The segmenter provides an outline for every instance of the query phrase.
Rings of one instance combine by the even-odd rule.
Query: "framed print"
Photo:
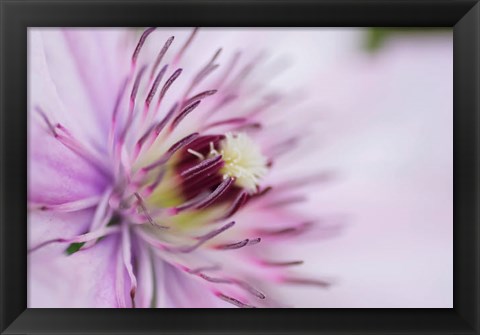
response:
[[[315,2],[129,1],[5,1],[1,2],[2,95],[1,246],[1,332],[7,334],[34,333],[450,333],[475,334],[479,333],[477,179],[480,5],[475,1],[319,1]]]

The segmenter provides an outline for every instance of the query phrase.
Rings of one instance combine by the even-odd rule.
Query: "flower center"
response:
[[[264,177],[268,171],[267,166],[267,160],[260,150],[258,146],[249,136],[244,133],[226,133],[224,138],[220,143],[219,153],[211,144],[210,153],[211,156],[221,155],[225,164],[220,171],[224,178],[231,177],[235,178],[235,184],[244,189],[250,193],[254,193],[257,189],[260,179]]]

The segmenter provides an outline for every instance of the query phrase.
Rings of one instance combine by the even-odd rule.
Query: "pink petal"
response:
[[[94,141],[96,145],[104,145],[108,134],[108,128],[111,116],[120,87],[129,70],[129,56],[125,54],[125,46],[127,35],[124,30],[112,29],[99,30],[79,29],[33,29],[29,32],[30,38],[29,56],[31,60],[31,73],[39,72],[47,75],[43,81],[48,82],[60,101],[63,110],[47,111],[59,115],[62,119],[57,121],[65,122],[67,127],[77,131],[77,135],[83,139],[89,138]],[[42,89],[39,81],[31,82],[32,96],[31,104],[42,104],[46,101],[34,91]],[[42,60],[43,53],[43,62],[34,60]]]
[[[157,307],[172,308],[208,308],[231,307],[231,305],[217,298],[212,292],[207,285],[200,282],[192,276],[157,258],[156,264],[157,278]]]
[[[30,255],[28,265],[28,308],[37,308],[53,307],[58,308],[70,308],[117,307],[115,291],[115,261],[118,251],[118,234],[104,239],[92,248],[79,251],[69,256],[63,253],[65,245],[61,244],[48,246],[35,252]],[[128,283],[128,277],[124,280]]]
[[[59,142],[45,129],[40,128],[37,123],[32,122],[29,128],[28,177],[29,181],[28,186],[28,197],[30,202],[44,204],[59,204],[91,197],[100,194],[106,184],[105,177],[91,164],[90,164]]]
[[[68,238],[85,233],[89,229],[93,214],[93,209],[89,209],[70,213],[61,213],[50,211],[31,211],[28,216],[28,250],[46,241],[53,240],[60,238]],[[68,247],[64,244],[62,248],[66,249]]]

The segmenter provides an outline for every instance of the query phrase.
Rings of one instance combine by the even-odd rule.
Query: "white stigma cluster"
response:
[[[226,133],[225,138],[220,144],[220,152],[217,152],[212,145],[210,153],[212,155],[220,154],[225,164],[220,172],[226,177],[233,177],[237,186],[242,187],[250,193],[254,193],[257,189],[260,179],[265,176],[268,171],[267,166],[267,159],[261,152],[258,146],[250,137],[243,133]]]

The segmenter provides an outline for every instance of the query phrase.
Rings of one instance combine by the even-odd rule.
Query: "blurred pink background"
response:
[[[294,294],[301,300],[300,307],[342,307],[403,308],[422,307],[451,308],[453,304],[453,242],[452,238],[453,188],[453,100],[452,31],[430,32],[392,33],[375,52],[365,50],[367,29],[315,29],[297,31],[285,31],[282,45],[291,56],[296,71],[314,72],[317,78],[311,87],[316,93],[315,103],[325,124],[320,130],[324,140],[310,145],[322,147],[320,156],[308,157],[296,164],[308,164],[309,159],[324,161],[325,168],[336,172],[337,178],[310,195],[307,206],[315,208],[326,216],[344,214],[346,218],[346,226],[340,236],[315,244],[298,246],[296,256],[306,260],[304,272],[333,279],[335,283],[330,289],[313,294],[310,288],[296,288],[287,292],[286,296]],[[284,80],[293,86],[296,76]],[[291,46],[297,43],[304,44],[292,50]]]

